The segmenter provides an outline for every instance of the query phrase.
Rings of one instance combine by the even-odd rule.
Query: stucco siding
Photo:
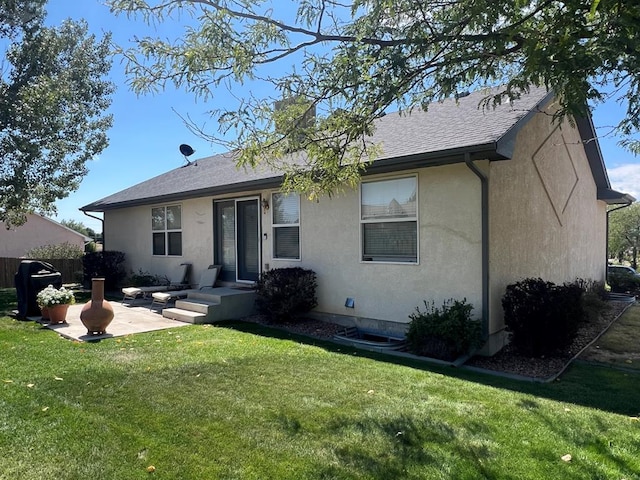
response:
[[[361,261],[361,227],[359,219],[359,190],[346,192],[335,197],[321,199],[318,203],[301,201],[301,218],[302,258],[300,262],[272,260],[270,242],[265,242],[263,258],[273,268],[296,265],[313,269],[318,275],[318,312],[402,322],[409,322],[408,315],[418,306],[423,307],[423,300],[434,301],[437,307],[449,298],[466,299],[477,308],[475,314],[479,316],[481,308],[481,266],[480,189],[479,180],[463,165],[424,169],[395,176],[401,176],[418,175],[419,225],[419,264],[374,263]],[[355,309],[344,307],[347,296],[355,300]],[[394,178],[392,176],[367,176],[366,180]],[[266,229],[271,228],[267,220]]]
[[[480,182],[464,164],[416,170],[398,175],[368,176],[367,180],[415,175],[418,179],[419,251],[419,264],[398,264],[361,262],[359,189],[351,190],[313,202],[301,198],[300,213],[301,261],[285,261],[272,258],[272,212],[261,209],[261,256],[263,269],[296,266],[313,269],[318,275],[318,311],[323,313],[353,316],[407,323],[409,314],[418,306],[423,307],[423,300],[434,301],[438,307],[449,298],[466,299],[475,307],[474,314],[479,317],[481,310],[481,230]],[[167,275],[182,261],[193,263],[192,281],[197,281],[200,271],[213,262],[214,240],[213,206],[214,196],[179,202],[182,207],[183,253],[182,257],[158,257],[152,255],[151,222],[151,206],[105,211],[105,244],[107,249],[125,251],[128,271],[144,270],[152,273]],[[272,190],[242,193],[231,198],[255,196],[271,201]],[[345,308],[346,297],[355,298],[355,308]]]
[[[171,278],[181,263],[187,262],[192,264],[190,278],[191,283],[197,283],[203,270],[213,263],[213,225],[212,198],[208,197],[163,204],[134,207],[109,211],[105,212],[105,249],[125,252],[125,267],[129,273],[143,271],[158,275],[164,275]],[[168,205],[182,205],[182,256],[154,256],[152,251],[151,210],[154,206],[165,206]]]
[[[513,160],[492,163],[490,169],[490,277],[491,307],[490,332],[495,333],[504,327],[501,300],[507,285],[528,277],[539,277],[559,284],[579,278],[603,281],[605,273],[606,205],[598,200],[596,186],[577,130],[567,122],[561,125],[552,124],[550,115],[539,113],[518,134]]]

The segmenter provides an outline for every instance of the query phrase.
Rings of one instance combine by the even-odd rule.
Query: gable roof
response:
[[[68,227],[52,219],[36,213],[29,213],[27,216],[27,220],[24,225],[7,227],[4,222],[0,221],[0,230],[9,230],[18,231],[31,220],[31,226],[37,222],[40,225],[47,229],[52,228],[68,232],[80,238],[85,242],[93,241],[92,237],[87,236],[82,233]]]
[[[455,100],[451,99],[431,104],[427,111],[416,109],[406,114],[393,113],[376,120],[374,135],[368,140],[381,146],[381,153],[367,169],[367,173],[379,173],[426,166],[462,162],[467,154],[473,160],[480,159],[499,160],[511,158],[517,133],[535,112],[542,108],[553,98],[553,94],[541,88],[535,88],[512,103],[507,102],[494,108],[481,108],[482,99],[496,90],[480,90]],[[82,207],[82,211],[102,211],[131,206],[170,202],[191,198],[234,193],[255,189],[280,187],[282,173],[264,166],[253,169],[237,169],[235,162],[236,153],[229,152],[204,158],[165,173]],[[598,198],[613,203],[626,203],[621,193],[611,190],[601,154],[590,119],[578,119],[578,125],[598,188]]]

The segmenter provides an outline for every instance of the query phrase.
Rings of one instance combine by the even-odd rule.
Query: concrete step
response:
[[[209,312],[209,308],[218,306],[221,302],[214,300],[205,300],[193,298],[189,297],[189,298],[175,301],[175,308],[206,314]]]
[[[176,300],[174,308],[166,308],[162,311],[164,317],[190,323],[213,323],[217,321],[241,318],[255,313],[255,292],[225,287],[217,287],[215,288],[207,288],[196,291],[190,290],[186,299]]]
[[[187,323],[198,324],[204,323],[207,316],[207,313],[196,312],[179,308],[166,308],[162,310],[163,317]]]

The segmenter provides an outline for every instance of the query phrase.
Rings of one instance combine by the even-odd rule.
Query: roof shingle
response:
[[[492,92],[485,90],[477,91],[457,100],[451,99],[431,104],[426,112],[418,108],[409,113],[391,113],[377,120],[371,142],[380,145],[381,153],[375,161],[382,163],[386,160],[423,155],[428,156],[457,149],[471,149],[495,144],[540,104],[548,100],[551,96],[543,88],[535,88],[512,103],[507,102],[494,108],[482,109],[482,99]],[[138,205],[223,193],[230,193],[260,187],[277,187],[281,180],[281,173],[265,167],[254,169],[238,169],[234,161],[234,154],[230,152],[203,158],[150,179],[80,208],[85,211],[102,211],[118,207]]]

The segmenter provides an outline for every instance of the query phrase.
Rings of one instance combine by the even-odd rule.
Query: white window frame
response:
[[[152,241],[151,243],[152,255],[158,257],[182,257],[184,248],[183,241],[183,231],[182,226],[183,222],[182,217],[183,210],[181,204],[168,204],[166,205],[159,205],[151,207],[151,225]],[[179,207],[180,211],[180,228],[176,229],[167,229],[167,208]],[[169,254],[169,233],[180,233],[181,239],[181,245],[180,254]],[[164,229],[154,229],[153,222],[153,211],[160,208],[164,209]],[[160,233],[164,233],[164,242],[165,250],[163,254],[158,254],[154,252],[154,248],[153,235]]]
[[[296,193],[286,194],[282,192],[271,192],[271,207],[272,216],[271,214],[272,228],[272,260],[295,261],[301,261],[302,257],[301,226],[301,208],[300,195]],[[276,229],[286,227],[298,227],[298,257],[276,257]],[[298,222],[296,223],[277,224],[274,220],[275,216],[275,205],[274,196],[277,195],[285,195],[283,196],[293,195],[297,198],[298,218]]]
[[[418,265],[420,261],[420,228],[419,221],[420,215],[419,211],[420,207],[419,194],[419,178],[417,173],[398,176],[388,176],[369,179],[360,183],[358,199],[359,207],[360,241],[360,263],[369,264],[387,264],[410,265]],[[362,204],[362,186],[365,184],[383,182],[393,180],[407,179],[408,178],[414,178],[416,187],[416,210],[415,217],[404,217],[377,219],[363,219]],[[394,223],[397,222],[415,222],[416,226],[416,254],[415,259],[403,260],[392,260],[368,259],[365,255],[365,244],[364,225],[375,223]]]

